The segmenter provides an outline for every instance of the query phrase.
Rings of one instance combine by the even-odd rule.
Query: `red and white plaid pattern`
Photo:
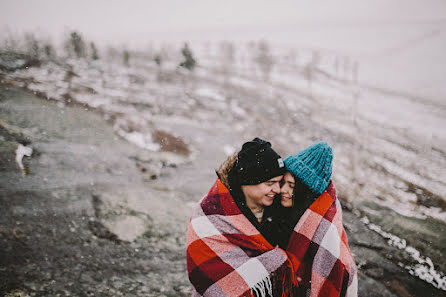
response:
[[[340,204],[336,197],[336,192],[332,184],[306,211],[294,229],[286,252],[269,244],[238,208],[226,187],[217,179],[210,191],[200,202],[192,215],[187,234],[187,266],[189,278],[192,284],[194,296],[264,296],[272,293],[272,281],[283,280],[283,292],[290,292],[287,287],[298,282],[299,292],[308,290],[312,297],[321,296],[340,296],[357,297],[357,269],[349,248],[345,231],[342,225],[342,212]],[[285,273],[293,273],[291,281],[287,283]],[[274,274],[275,280],[270,279]]]
[[[342,222],[342,209],[339,201],[336,197],[336,191],[332,183],[331,183],[326,190],[305,212],[295,227],[286,251],[296,271],[296,277],[300,287],[309,290],[311,297],[324,296],[339,296],[356,297],[358,288],[357,270],[355,262],[349,248],[347,237]]]
[[[223,296],[264,296],[272,293],[271,274],[276,271],[287,262],[287,257],[284,251],[269,244],[258,231],[241,212],[235,203],[227,188],[218,179],[207,195],[200,201],[191,218],[187,234],[187,266],[189,278],[192,284],[194,296],[210,296],[214,297]]]

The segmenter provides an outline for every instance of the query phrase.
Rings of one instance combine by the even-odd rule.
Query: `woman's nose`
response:
[[[280,193],[282,193],[286,192],[285,185],[282,185],[280,188]]]

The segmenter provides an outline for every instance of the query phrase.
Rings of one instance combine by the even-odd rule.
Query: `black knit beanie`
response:
[[[251,141],[244,143],[241,150],[238,154],[235,166],[239,185],[255,185],[267,181],[271,178],[285,174],[286,170],[281,156],[274,151],[271,146],[271,143],[259,138],[256,138]]]

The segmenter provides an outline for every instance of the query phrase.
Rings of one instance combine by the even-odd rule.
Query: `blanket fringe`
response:
[[[282,267],[282,276],[283,274],[282,283],[282,297],[292,296],[293,289],[299,287],[295,273],[295,268],[292,263],[289,257]]]
[[[242,296],[247,297],[262,297],[273,296],[272,288],[272,284],[271,280],[269,276],[268,276],[256,284],[247,292]]]

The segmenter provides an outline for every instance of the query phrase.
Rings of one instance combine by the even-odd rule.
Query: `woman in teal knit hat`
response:
[[[293,275],[292,280],[297,282],[292,291],[291,296],[357,297],[357,270],[355,262],[349,248],[347,237],[342,222],[342,212],[340,203],[336,196],[336,191],[331,180],[333,155],[331,147],[325,142],[319,142],[294,155],[289,156],[283,161],[287,170],[283,178],[281,189],[281,209],[276,220],[278,227],[276,236],[279,247],[286,251],[293,266]]]
[[[280,212],[280,232],[278,235],[278,243],[281,248],[285,249],[288,243],[292,230],[308,207],[324,192],[330,183],[332,172],[333,151],[327,142],[320,142],[310,146],[297,154],[288,156],[284,161],[287,172],[283,177],[281,191],[281,203],[283,207]]]

